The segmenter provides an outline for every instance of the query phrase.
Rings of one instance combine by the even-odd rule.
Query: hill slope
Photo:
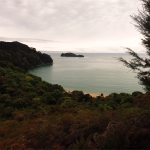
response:
[[[53,62],[50,56],[36,52],[36,50],[18,42],[0,42],[0,149],[150,149],[150,94],[148,93],[144,94],[140,92],[133,92],[132,95],[127,93],[113,93],[103,98],[103,94],[95,98],[80,91],[67,92],[59,85],[53,85],[42,80],[41,78],[31,74],[26,74],[26,71],[32,67]]]
[[[52,58],[49,55],[45,54],[40,53],[42,52],[37,52],[35,48],[28,47],[27,45],[17,42],[2,42],[1,40],[0,45],[0,66],[5,67],[12,67],[13,64],[15,67],[19,67],[24,70],[26,71],[33,67],[38,66],[36,65],[48,64],[52,64],[53,62]]]

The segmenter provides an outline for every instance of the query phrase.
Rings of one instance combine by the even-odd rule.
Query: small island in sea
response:
[[[84,57],[84,55],[77,55],[73,53],[63,53],[62,52],[61,57]]]

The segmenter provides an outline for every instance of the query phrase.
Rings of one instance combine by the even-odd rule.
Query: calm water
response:
[[[70,90],[68,91],[77,90],[81,90],[86,93],[97,94],[105,93],[103,95],[107,95],[113,92],[121,93],[122,92],[131,93],[135,91],[140,91],[144,92],[141,85],[138,84],[138,80],[139,79],[135,78],[136,74],[128,68],[123,65],[122,63],[117,61],[115,57],[122,57],[126,59],[127,60],[129,60],[130,56],[125,54],[82,54],[86,57],[82,58],[70,57],[69,58],[65,57],[60,57],[60,54],[47,53],[50,54],[52,58],[54,63],[52,65],[37,67],[31,70],[30,73],[39,76],[44,80],[50,83],[54,84],[58,84],[63,86],[65,90]],[[142,55],[143,57],[146,55]]]

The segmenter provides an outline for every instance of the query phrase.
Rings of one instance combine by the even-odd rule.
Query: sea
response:
[[[42,78],[42,80],[46,81],[52,84],[56,84],[61,85],[64,89],[68,91],[72,91],[76,90],[91,94],[100,95],[102,92],[104,95],[108,95],[115,92],[118,93],[123,93],[121,92],[133,94],[131,93],[135,91],[140,91],[144,93],[143,86],[139,84],[139,80],[136,77],[136,72],[134,72],[129,68],[128,68],[121,62],[116,59],[122,56],[125,60],[129,60],[133,57],[127,54],[123,54],[99,53],[75,53],[77,54],[81,54],[85,56],[80,58],[76,57],[60,57],[61,53],[57,53],[45,52],[48,54],[52,57],[53,61],[53,65],[45,65],[34,68],[28,72]],[[140,54],[141,57],[146,57],[146,55],[144,54]]]

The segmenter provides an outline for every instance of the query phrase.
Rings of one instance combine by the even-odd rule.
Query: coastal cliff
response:
[[[84,55],[77,55],[73,53],[63,53],[62,52],[61,57],[84,57]]]

